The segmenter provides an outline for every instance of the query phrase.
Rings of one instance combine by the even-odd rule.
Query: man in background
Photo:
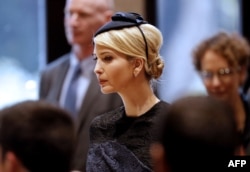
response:
[[[25,101],[5,108],[0,111],[0,172],[24,172],[28,171],[33,172],[69,172],[75,144],[75,133],[74,122],[68,113],[63,110],[52,105],[46,102],[38,101]]]
[[[85,171],[85,165],[89,142],[89,125],[93,118],[103,113],[111,110],[121,105],[122,103],[120,98],[117,94],[105,95],[101,92],[96,76],[93,71],[95,63],[92,56],[93,50],[93,45],[92,38],[97,29],[110,20],[113,13],[113,0],[66,0],[65,8],[64,12],[65,14],[64,20],[66,37],[69,43],[72,47],[70,53],[64,55],[53,62],[44,70],[41,76],[39,97],[55,104],[58,104],[68,110],[71,114],[76,124],[77,144],[74,159],[72,166],[72,170]],[[67,90],[71,90],[70,94]]]

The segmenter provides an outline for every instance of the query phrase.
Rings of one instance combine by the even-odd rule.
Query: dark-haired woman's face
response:
[[[238,72],[236,68],[231,67],[226,59],[212,51],[207,51],[204,55],[201,61],[201,69],[200,74],[207,91],[209,95],[216,97],[223,100],[229,100],[234,99],[234,97],[239,95],[238,91],[240,84],[240,73]]]

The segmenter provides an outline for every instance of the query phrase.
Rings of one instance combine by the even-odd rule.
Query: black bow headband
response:
[[[135,26],[139,26],[140,24],[144,24],[149,23],[143,19],[139,14],[130,12],[118,12],[114,14],[111,19],[113,20],[104,25],[100,28],[97,31],[94,36],[94,37],[101,33],[106,32],[110,30],[118,30],[124,28],[132,27]]]
[[[144,20],[142,16],[136,13],[130,12],[118,12],[114,14],[111,19],[112,19],[111,21],[107,23],[97,30],[98,31],[94,34],[94,38],[95,37],[100,34],[104,32],[106,32],[112,30],[117,30],[130,27],[137,26],[143,37],[145,44],[146,52],[146,56],[148,59],[148,48],[146,38],[143,32],[139,26],[139,25],[148,23],[148,22]]]

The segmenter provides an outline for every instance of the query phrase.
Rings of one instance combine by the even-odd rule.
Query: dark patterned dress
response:
[[[125,111],[123,106],[113,111],[104,114],[95,118],[92,122],[90,129],[90,147],[88,155],[87,164],[87,172],[106,172],[110,171],[129,172],[148,172],[152,171],[152,167],[149,149],[151,142],[154,138],[153,129],[158,116],[166,114],[169,104],[163,101],[161,101],[156,104],[148,111],[139,117],[130,117],[126,116]]]

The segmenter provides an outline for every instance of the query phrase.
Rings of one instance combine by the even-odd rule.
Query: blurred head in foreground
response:
[[[66,172],[70,171],[71,160],[74,147],[75,138],[74,133],[74,126],[71,117],[63,110],[44,102],[36,101],[25,101],[6,108],[0,111],[0,171],[3,172],[55,172],[55,171]]]
[[[184,168],[186,170],[214,170],[227,165],[229,157],[235,154],[239,144],[239,134],[237,131],[231,107],[219,100],[211,97],[203,96],[197,96],[193,97],[186,97],[178,100],[171,105],[169,110],[164,117],[160,118],[157,130],[157,141],[151,145],[151,153],[154,163],[155,172],[165,171],[169,171],[173,172],[180,171]]]

